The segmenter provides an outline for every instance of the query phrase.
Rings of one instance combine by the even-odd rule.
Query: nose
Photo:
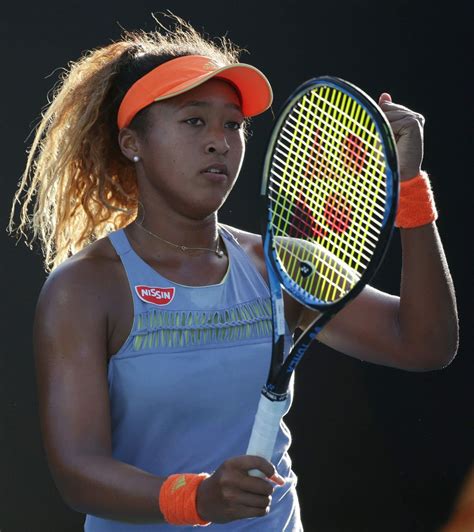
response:
[[[229,151],[230,147],[226,136],[224,131],[213,130],[209,135],[206,145],[206,153],[212,153],[225,154]]]

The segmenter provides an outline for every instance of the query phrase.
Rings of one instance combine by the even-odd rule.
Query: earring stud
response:
[[[138,163],[136,162],[140,161],[140,157],[138,155],[134,155],[133,158],[133,162]]]

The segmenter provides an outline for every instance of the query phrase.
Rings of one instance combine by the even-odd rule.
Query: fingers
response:
[[[404,106],[388,101],[383,101],[381,104],[381,108],[388,120],[390,124],[394,134],[397,139],[404,134],[412,135],[413,133],[423,129],[425,121],[424,116],[419,113],[413,111]]]
[[[267,478],[281,485],[284,483],[284,479],[280,476],[273,465],[268,461],[262,457],[250,455],[246,455],[227,460],[228,465],[234,465],[238,469],[243,469],[248,474],[249,470],[256,469],[262,472],[265,476]]]
[[[279,483],[284,482],[271,463],[261,457],[245,455],[227,460],[207,479],[202,482],[199,488],[197,499],[198,510],[203,519],[218,523],[223,523],[242,518],[263,516],[269,513],[272,497],[275,487],[270,480],[271,476]],[[268,478],[251,477],[248,473],[250,469],[257,469],[263,472]]]
[[[269,477],[271,481],[272,481],[281,486],[283,486],[285,483],[285,479],[282,477],[277,473],[276,473],[271,477]]]
[[[271,508],[270,503],[262,507],[256,507],[249,505],[235,505],[234,512],[238,517],[224,521],[220,522],[227,522],[232,520],[239,519],[259,517],[263,517],[269,513]]]
[[[259,495],[271,495],[274,490],[274,484],[268,481],[270,480],[249,476],[246,470],[240,477],[239,488],[243,491],[254,494]]]
[[[385,111],[385,114],[388,120],[392,127],[398,122],[403,121],[404,125],[411,126],[415,128],[419,127],[424,128],[425,119],[421,114],[412,112],[407,112],[403,110],[395,110],[393,111]]]
[[[382,101],[382,95],[379,100],[379,104],[385,115],[386,115],[390,122],[406,117],[411,117],[415,120],[422,125],[424,125],[425,119],[423,115],[412,110],[402,105],[393,103],[392,101]]]
[[[398,157],[399,161],[400,179],[406,180],[420,173],[423,156],[423,143],[424,117],[420,114],[411,110],[404,106],[385,101],[381,104],[381,108],[386,116],[394,135],[397,146]]]
[[[386,116],[394,135],[396,142],[399,161],[400,179],[406,180],[420,173],[423,157],[423,133],[425,120],[424,116],[402,105],[393,102],[390,94],[383,92],[379,98],[379,106]]]
[[[239,507],[242,509],[243,507],[247,507],[251,509],[257,509],[264,510],[271,505],[272,498],[272,494],[264,495],[254,495],[256,494],[236,490],[230,491],[225,495],[227,503],[235,508]]]
[[[419,133],[421,126],[418,121],[415,120],[411,117],[405,117],[394,121],[390,121],[390,125],[394,134],[396,139],[397,139],[404,135],[412,135]]]
[[[284,478],[280,476],[273,465],[265,459],[258,456],[246,455],[246,457],[241,457],[240,465],[244,466],[244,476],[249,477],[265,479],[265,482],[270,481],[281,486],[283,486],[285,482]],[[253,466],[249,469],[246,468],[253,464]]]
[[[414,112],[401,106],[397,106],[396,108],[383,109],[386,116],[390,119],[396,120],[401,118],[410,117],[420,122],[424,122],[424,116],[419,113]]]
[[[386,102],[391,102],[392,100],[391,95],[388,93],[385,92],[381,94],[379,98],[379,105],[380,105]]]

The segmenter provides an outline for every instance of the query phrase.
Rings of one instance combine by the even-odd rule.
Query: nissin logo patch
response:
[[[134,287],[139,298],[145,302],[155,305],[159,306],[163,306],[168,304],[174,299],[175,291],[175,287],[155,287],[143,285],[139,285]]]

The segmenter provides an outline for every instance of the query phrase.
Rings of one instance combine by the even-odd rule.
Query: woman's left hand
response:
[[[393,103],[390,94],[386,93],[382,93],[379,98],[379,106],[385,114],[390,124],[396,140],[399,163],[400,177],[402,181],[416,176],[420,173],[423,156],[423,128],[425,120],[423,116],[401,105]]]

